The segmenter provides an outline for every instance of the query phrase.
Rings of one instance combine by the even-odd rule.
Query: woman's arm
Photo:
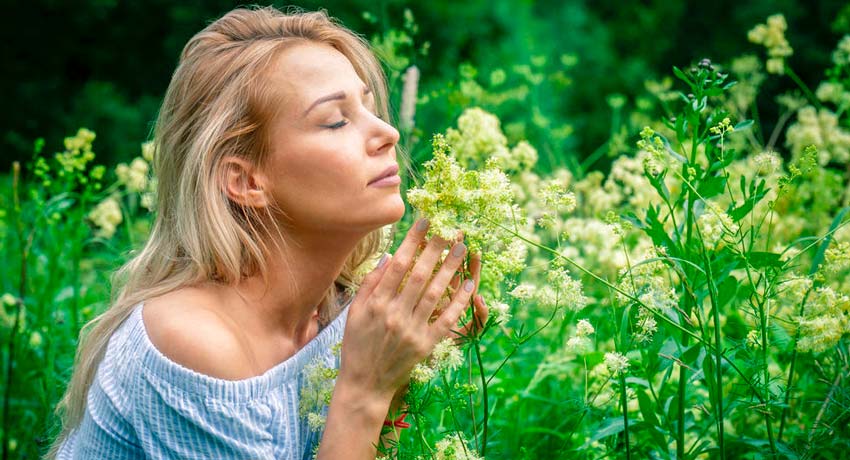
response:
[[[351,459],[374,459],[381,430],[395,392],[408,381],[409,372],[433,350],[435,344],[448,335],[469,303],[475,284],[470,278],[455,293],[451,303],[434,321],[429,321],[436,306],[463,260],[466,250],[462,243],[455,244],[436,275],[431,276],[448,242],[438,238],[431,239],[414,264],[416,252],[427,231],[427,221],[421,221],[408,232],[403,243],[391,259],[385,258],[382,264],[365,278],[356,297],[350,306],[342,346],[340,371],[331,402],[324,432],[318,453],[319,460]],[[404,279],[404,286],[398,290]]]

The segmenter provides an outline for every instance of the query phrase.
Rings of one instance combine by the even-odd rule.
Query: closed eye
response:
[[[333,124],[327,125],[323,125],[323,127],[331,129],[338,129],[343,127],[347,125],[349,123],[345,120],[342,120],[338,122]]]

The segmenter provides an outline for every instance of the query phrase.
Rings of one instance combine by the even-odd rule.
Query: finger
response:
[[[483,300],[482,296],[478,295],[473,295],[473,320],[467,323],[458,331],[459,333],[455,338],[457,342],[462,342],[462,339],[471,335],[475,331],[481,331],[486,323],[489,315],[489,310]]]
[[[481,270],[482,266],[480,254],[473,254],[470,261],[470,271],[473,279],[475,283],[475,288],[473,292],[477,293],[479,287]]]
[[[456,273],[462,262],[466,251],[466,246],[462,243],[457,243],[452,248],[442,265],[439,271],[425,289],[414,310],[414,321],[426,321],[431,315],[440,299],[442,298],[451,279]]]
[[[419,301],[420,297],[431,279],[435,269],[448,242],[442,238],[434,237],[429,242],[426,248],[419,257],[412,269],[399,296],[402,305],[409,306],[410,311],[413,311]]]
[[[487,321],[489,317],[489,308],[486,304],[482,296],[480,294],[475,296],[474,301],[475,310],[474,311],[477,322],[479,329],[486,325]]]
[[[461,288],[456,292],[450,305],[431,326],[431,339],[434,344],[443,339],[451,330],[455,328],[460,317],[465,310],[468,304],[474,288],[474,283],[470,278],[463,283]]]
[[[408,232],[404,240],[398,249],[392,257],[386,264],[383,275],[374,290],[374,294],[383,299],[392,299],[397,293],[398,287],[402,280],[409,270],[414,258],[419,244],[425,236],[428,226],[428,221],[425,219],[420,219]]]
[[[459,288],[462,277],[460,273],[456,273],[452,278],[448,286],[452,288],[452,291],[456,291]]]

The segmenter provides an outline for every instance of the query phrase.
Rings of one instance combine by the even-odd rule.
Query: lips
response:
[[[398,174],[399,168],[397,164],[393,164],[385,169],[385,170],[371,180],[369,182],[367,185],[371,184],[387,177],[390,177]]]

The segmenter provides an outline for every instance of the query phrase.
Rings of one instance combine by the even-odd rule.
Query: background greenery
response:
[[[4,110],[0,112],[0,170],[8,171],[13,160],[22,161],[24,183],[11,192],[11,176],[1,175],[0,228],[3,258],[9,262],[2,270],[3,313],[2,324],[4,413],[3,458],[34,458],[47,443],[52,410],[67,380],[80,326],[105,307],[109,297],[109,275],[148,232],[149,214],[140,207],[137,193],[98,189],[100,181],[81,182],[89,170],[46,184],[30,160],[38,149],[46,159],[62,149],[62,140],[84,126],[96,132],[97,163],[111,167],[138,157],[183,44],[204,25],[239,4],[221,1],[193,2],[138,2],[94,1],[82,4],[44,0],[5,6],[0,26]],[[606,170],[611,163],[632,153],[639,128],[672,115],[646,97],[670,75],[672,66],[687,68],[707,56],[720,67],[741,54],[764,55],[764,48],[747,42],[747,31],[770,15],[781,11],[789,23],[786,35],[796,51],[787,63],[811,89],[823,79],[836,43],[850,31],[850,6],[838,1],[704,2],[586,2],[566,1],[381,2],[299,3],[305,9],[325,8],[345,24],[373,41],[387,62],[395,105],[399,101],[401,71],[412,62],[422,70],[415,132],[404,134],[417,166],[430,155],[429,135],[454,125],[465,108],[478,105],[498,115],[511,146],[525,138],[540,151],[537,171],[543,178],[565,165],[578,180],[594,169]],[[543,333],[507,366],[505,381],[493,391],[507,403],[501,418],[492,425],[505,434],[525,422],[528,429],[498,442],[496,452],[523,453],[528,459],[554,448],[584,450],[585,440],[563,440],[542,430],[566,410],[571,414],[552,433],[568,425],[574,432],[597,433],[591,439],[612,452],[623,447],[621,434],[605,429],[611,410],[585,413],[569,386],[545,373],[546,356],[556,356],[574,316]],[[798,87],[790,78],[772,77],[758,87],[752,131],[760,139],[767,138],[782,115],[774,97]],[[108,193],[120,193],[123,219],[116,237],[91,235],[91,209]],[[813,230],[834,215],[835,202],[813,199],[793,211],[808,218]],[[487,352],[490,366],[513,348],[505,337]],[[840,458],[848,439],[837,435],[827,458]],[[528,396],[541,381],[550,400],[536,400]],[[751,453],[764,447],[764,439],[742,437]],[[804,391],[806,401],[823,401],[826,389]],[[841,184],[828,188],[807,177],[811,190],[841,190]],[[847,422],[847,404],[843,405],[831,419]],[[641,434],[640,452],[654,452]],[[809,361],[812,389],[820,381]],[[601,339],[592,359],[600,362],[603,347]],[[667,430],[676,418],[670,415],[660,426]],[[536,319],[527,313],[517,324]],[[790,159],[780,142],[778,152]],[[849,391],[839,401],[850,401]]]
[[[428,55],[415,58],[422,72],[422,87],[426,90],[445,89],[459,80],[459,65],[467,62],[479,69],[479,77],[508,64],[528,63],[532,56],[545,56],[553,66],[562,54],[573,54],[578,59],[569,72],[569,81],[547,103],[552,114],[572,126],[571,136],[554,155],[585,157],[606,141],[610,131],[610,108],[603,102],[610,93],[624,94],[630,103],[644,90],[644,81],[669,74],[672,65],[685,66],[707,56],[720,63],[742,53],[742,43],[756,53],[758,46],[746,43],[746,31],[772,13],[783,11],[789,24],[788,38],[798,51],[788,61],[806,83],[818,81],[836,41],[850,29],[850,9],[840,0],[813,1],[793,0],[736,2],[730,0],[673,2],[654,0],[644,2],[598,1],[522,1],[508,0],[457,2],[370,1],[358,0],[341,2],[302,1],[295,4],[305,9],[324,9],[367,38],[403,24],[403,10],[410,9],[418,25],[417,43],[430,43]],[[100,161],[108,165],[130,160],[137,152],[139,143],[147,138],[160,100],[184,42],[207,23],[241,3],[218,0],[194,1],[128,1],[102,0],[83,2],[37,0],[30,2],[9,2],[0,18],[0,49],[2,101],[6,109],[0,113],[0,168],[7,170],[11,161],[30,158],[34,138],[44,137],[49,150],[58,148],[63,137],[83,125],[98,133],[97,150]],[[418,118],[418,125],[425,133],[441,131],[460,114],[460,106]],[[771,80],[759,95],[765,120],[776,119],[772,97],[794,85],[787,78],[780,83]]]

